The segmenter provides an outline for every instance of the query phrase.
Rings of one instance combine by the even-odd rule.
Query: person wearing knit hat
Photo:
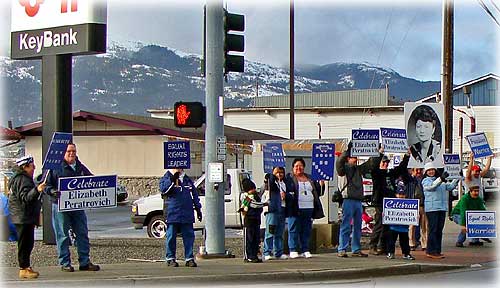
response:
[[[197,267],[194,257],[193,250],[195,237],[193,225],[195,220],[194,215],[194,211],[196,211],[197,219],[200,223],[202,220],[201,204],[199,198],[199,193],[193,182],[185,173],[183,169],[176,168],[174,169],[169,169],[160,180],[159,186],[164,203],[164,213],[167,227],[166,232],[166,262],[169,267],[178,267],[179,265],[176,261],[176,237],[179,232],[182,234],[184,248],[185,264],[186,267]]]
[[[422,185],[424,190],[424,210],[426,214],[428,222],[428,240],[426,252],[426,256],[432,259],[440,259],[445,257],[442,253],[442,240],[445,218],[448,210],[449,192],[453,190],[458,185],[458,179],[454,179],[450,184],[445,181],[449,174],[445,171],[440,176],[433,163],[426,163],[425,167],[424,178],[422,181]]]
[[[486,210],[483,199],[479,195],[479,191],[480,187],[478,185],[474,185],[469,187],[469,192],[462,196],[451,212],[452,219],[456,224],[460,225],[460,230],[457,239],[456,243],[456,247],[464,247],[464,243],[466,239],[466,211],[471,210]],[[483,244],[478,238],[474,238],[469,241],[469,246],[482,246]]]
[[[245,177],[241,183],[244,192],[241,196],[241,205],[239,211],[244,217],[244,229],[243,229],[245,241],[245,256],[244,261],[248,263],[259,263],[263,261],[257,257],[258,253],[260,241],[260,228],[261,216],[265,203],[261,202],[261,199],[256,190],[256,184],[251,180]]]
[[[39,277],[39,273],[32,269],[30,263],[30,258],[34,245],[34,227],[39,225],[39,219],[41,207],[40,197],[46,185],[45,182],[35,185],[33,178],[35,167],[33,156],[27,155],[16,160],[17,167],[14,170],[15,175],[9,180],[8,186],[11,192],[9,195],[9,209],[11,218],[16,228],[18,239],[18,260],[20,269],[19,272],[19,278],[31,279]]]

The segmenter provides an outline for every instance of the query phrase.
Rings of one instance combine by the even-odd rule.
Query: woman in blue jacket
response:
[[[454,179],[451,183],[446,183],[447,172],[443,172],[439,177],[435,165],[431,162],[425,164],[424,171],[424,179],[422,180],[422,184],[424,191],[424,210],[428,219],[428,239],[426,256],[433,259],[440,259],[445,257],[441,252],[443,230],[446,217],[446,211],[448,210],[449,192],[457,186],[458,179]]]

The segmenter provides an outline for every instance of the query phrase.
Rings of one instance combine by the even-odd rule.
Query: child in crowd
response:
[[[245,249],[245,262],[254,263],[259,263],[263,261],[257,257],[260,241],[260,228],[261,216],[265,203],[262,203],[260,197],[257,192],[254,182],[247,178],[242,180],[243,193],[241,197],[241,205],[239,211],[244,217],[244,225]]]
[[[398,237],[399,237],[399,242],[403,255],[403,259],[408,260],[416,260],[410,253],[409,239],[408,235],[409,227],[408,225],[397,225],[391,224],[386,234],[387,252],[387,259],[395,259],[395,244]],[[401,178],[397,182],[396,190],[395,194],[396,198],[406,198],[405,189],[405,185]]]

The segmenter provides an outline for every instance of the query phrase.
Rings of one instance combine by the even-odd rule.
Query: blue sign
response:
[[[42,170],[46,170],[50,169],[52,170],[59,169],[64,158],[65,153],[67,148],[67,145],[72,142],[72,133],[55,132],[50,143],[46,156],[43,163]]]
[[[285,167],[286,165],[283,149],[281,143],[268,143],[263,145],[262,149],[263,153],[263,157],[264,173],[272,173],[273,167]]]
[[[466,238],[496,238],[496,215],[495,211],[472,211],[468,210],[466,213]]]
[[[352,143],[351,156],[355,157],[360,156],[379,156],[379,130],[354,129],[352,131]]]
[[[335,144],[328,144],[314,143],[312,150],[312,163],[311,178],[314,180],[332,180],[334,175],[335,151]]]
[[[117,206],[116,188],[117,184],[117,175],[107,175],[105,176],[93,176],[73,177],[59,178],[59,189],[61,193],[59,200],[59,211],[70,211],[97,208],[108,208]]]
[[[189,141],[170,141],[168,142],[164,142],[164,169],[173,169],[177,168],[182,169],[190,169],[190,145]]]
[[[476,159],[488,157],[493,155],[490,146],[484,133],[480,131],[480,133],[471,134],[466,136],[466,138],[473,153]]]
[[[419,199],[392,198],[384,198],[383,203],[382,224],[407,225],[414,225],[418,226]]]
[[[404,129],[382,128],[380,128],[380,132],[383,148],[384,146],[384,152],[391,153],[407,153],[408,149],[406,130]]]
[[[444,154],[443,157],[444,163],[445,165],[444,170],[448,172],[449,176],[448,178],[453,179],[461,179],[462,177],[460,174],[461,170],[460,159],[459,154]]]

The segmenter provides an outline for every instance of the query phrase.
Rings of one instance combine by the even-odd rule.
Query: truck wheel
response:
[[[149,237],[159,239],[164,238],[166,235],[166,224],[163,216],[161,215],[155,215],[157,216],[152,217],[147,226],[147,232]]]

